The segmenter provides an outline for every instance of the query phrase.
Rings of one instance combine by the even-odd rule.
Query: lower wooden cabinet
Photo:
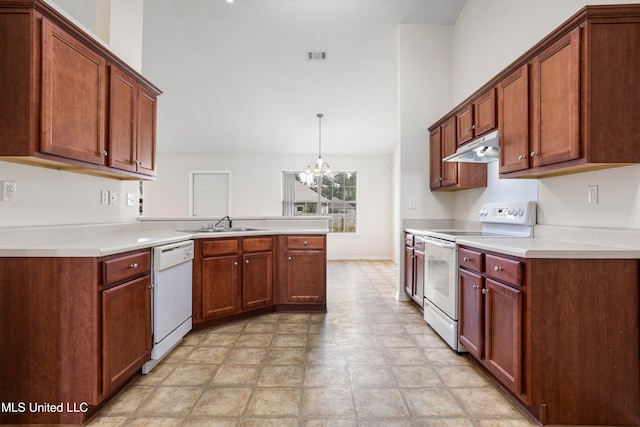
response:
[[[196,247],[194,265],[194,285],[193,292],[194,324],[208,320],[220,318],[263,307],[274,306],[275,256],[275,236],[259,236],[257,237],[239,237],[204,239],[196,241]]]
[[[278,306],[283,308],[287,306],[292,307],[303,305],[308,309],[326,310],[326,235],[280,235],[278,243],[279,258],[278,263],[279,275],[278,298]]]
[[[421,309],[424,305],[424,286],[425,264],[424,241],[421,237],[412,235],[409,233],[405,233],[405,257],[404,261],[405,269],[404,273],[405,291]]]
[[[605,425],[640,426],[640,328],[637,321],[640,315],[640,259],[524,259],[469,247],[460,247],[459,252],[459,339],[463,346],[543,424],[566,425]]]
[[[150,359],[151,345],[151,279],[150,274],[142,277],[102,291],[102,326],[103,380],[105,396],[126,382],[143,364]]]

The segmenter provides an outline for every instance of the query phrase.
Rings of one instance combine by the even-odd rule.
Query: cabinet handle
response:
[[[539,153],[534,151],[530,153],[531,158],[532,157],[535,157],[539,155]]]
[[[499,271],[503,271],[503,268],[498,266],[495,266],[494,269],[494,271],[499,272]]]
[[[101,151],[99,154],[101,155],[99,156],[106,157],[108,156],[108,152],[106,151]]]
[[[519,155],[518,158],[518,160],[523,160],[527,157],[524,155]]]
[[[489,293],[489,290],[485,288],[483,288],[481,292],[485,295]]]
[[[135,269],[139,268],[139,265],[137,263],[133,263],[132,265],[131,263],[129,267]]]

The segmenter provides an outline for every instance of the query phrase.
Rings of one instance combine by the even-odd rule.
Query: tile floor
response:
[[[397,278],[396,265],[390,262],[330,262],[328,268],[328,314],[276,313],[190,333],[182,344],[148,375],[141,376],[103,408],[89,425],[93,427],[104,426],[424,426],[479,427],[531,427],[536,425],[479,370],[469,360],[469,356],[457,356],[424,322],[420,312],[412,304],[395,300]]]

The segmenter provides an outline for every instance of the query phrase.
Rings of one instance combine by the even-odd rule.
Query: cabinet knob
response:
[[[494,269],[494,271],[499,272],[499,271],[503,271],[503,268],[498,266],[495,266]]]
[[[470,258],[466,257],[463,257],[463,261],[466,262],[470,261]]]
[[[476,124],[472,125],[472,129],[476,129],[476,125],[474,125]]]
[[[101,155],[99,156],[106,157],[108,156],[108,152],[106,151],[101,151],[99,154]]]
[[[133,263],[132,265],[131,263],[129,267],[133,269],[135,269],[139,268],[139,265],[137,263]]]
[[[292,260],[292,257],[290,256],[289,255],[288,260]]]
[[[309,244],[308,243],[307,241],[304,241],[304,244],[305,246]]]
[[[466,133],[469,133],[470,131],[470,130],[468,127],[466,130]]]
[[[238,264],[237,260],[236,262],[235,260],[234,265],[237,266]]]
[[[524,155],[519,155],[518,158],[518,160],[523,160],[527,157]]]
[[[474,291],[475,290],[479,289],[479,286],[474,284],[473,287]]]
[[[535,157],[539,155],[539,153],[534,151],[533,150],[530,154],[531,157]]]
[[[250,261],[248,259],[244,261],[246,262],[244,263],[249,264]]]
[[[148,286],[149,289],[153,289],[155,287],[151,284],[149,285]]]
[[[481,292],[485,295],[489,293],[489,290],[485,288],[483,288]]]

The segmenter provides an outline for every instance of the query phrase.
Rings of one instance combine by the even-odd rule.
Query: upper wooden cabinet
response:
[[[496,118],[496,103],[495,88],[491,88],[477,98],[472,102],[466,105],[456,114],[457,130],[457,145],[460,146],[485,133],[496,128],[497,123]]]
[[[42,1],[18,2],[0,0],[0,57],[5,58],[0,64],[0,81],[5,82],[0,100],[0,155],[2,160],[123,179],[153,179],[155,172],[155,137],[157,96],[162,92],[99,43]]]
[[[432,130],[430,136],[430,187],[432,191],[439,190],[449,191],[480,187],[487,186],[486,164],[459,163],[453,162],[442,162],[443,158],[455,153],[457,146],[456,139],[457,141],[457,121],[455,116],[452,116],[440,126]]]
[[[441,119],[429,128],[431,132],[456,115],[458,125],[457,144],[461,145],[472,139],[478,131],[482,106],[474,107],[484,96],[497,88],[497,115],[500,145],[500,178],[518,177],[533,178],[552,176],[640,163],[640,127],[637,104],[640,93],[640,57],[634,49],[640,45],[640,5],[586,6]]]

